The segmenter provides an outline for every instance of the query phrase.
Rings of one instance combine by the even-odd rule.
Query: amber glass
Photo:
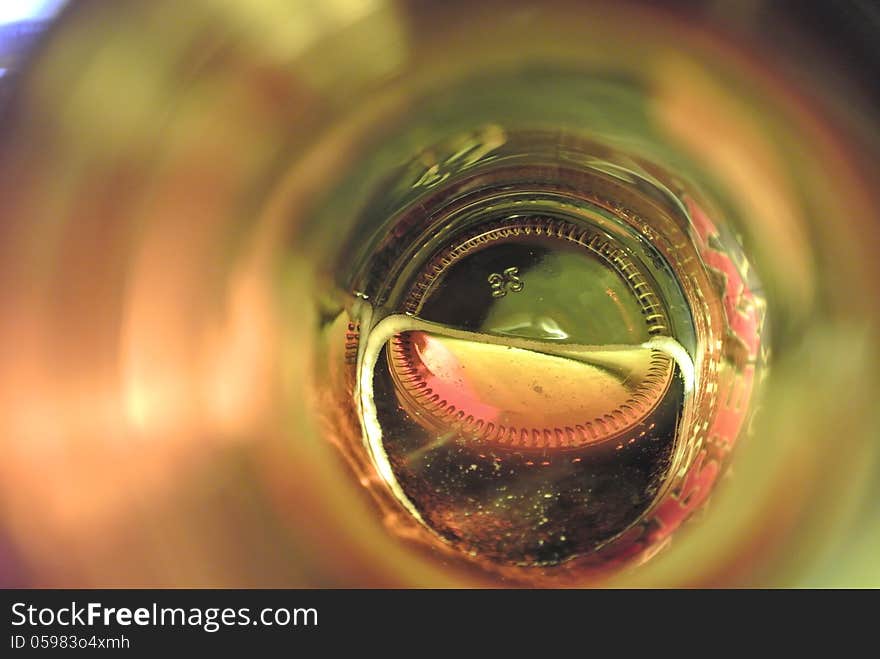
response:
[[[785,15],[786,3],[751,3],[735,10],[697,3],[354,1],[171,2],[73,2],[4,77],[0,170],[0,443],[0,539],[10,567],[2,578],[19,585],[432,586],[494,585],[727,586],[878,585],[878,323],[877,120],[856,37],[819,15],[809,26]]]

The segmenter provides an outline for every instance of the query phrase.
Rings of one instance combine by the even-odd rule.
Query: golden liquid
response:
[[[493,342],[494,336],[477,335],[473,338],[454,338],[416,330],[396,335],[387,350],[396,393],[407,414],[440,433],[453,429],[476,442],[518,448],[574,448],[603,441],[640,423],[665,393],[672,377],[672,360],[650,346],[545,346],[533,341],[528,348],[512,341]]]
[[[335,327],[344,327],[349,386],[336,395],[359,418],[360,436],[351,434],[352,450],[364,452],[392,498],[426,533],[425,542],[439,542],[452,552],[491,569],[530,569],[560,566],[576,571],[607,569],[647,552],[678,526],[690,511],[674,519],[670,515],[699,453],[714,441],[726,444],[717,457],[724,460],[748,412],[749,394],[723,438],[716,430],[719,384],[746,365],[724,351],[725,292],[703,269],[700,231],[717,231],[657,207],[643,191],[611,180],[596,167],[548,171],[540,166],[495,167],[504,149],[526,150],[526,158],[538,161],[554,136],[485,129],[476,135],[469,149],[482,155],[464,168],[452,167],[447,181],[391,214],[382,233],[364,254],[354,298]]]

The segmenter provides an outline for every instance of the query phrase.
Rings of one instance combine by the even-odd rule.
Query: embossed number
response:
[[[495,273],[490,274],[488,278],[488,283],[490,284],[493,297],[503,297],[509,292],[518,292],[524,289],[524,283],[518,276],[518,267],[509,267],[504,270],[503,274]]]

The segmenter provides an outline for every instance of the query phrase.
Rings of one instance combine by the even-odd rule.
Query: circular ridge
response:
[[[423,332],[396,334],[388,344],[388,362],[399,400],[415,420],[439,433],[451,432],[479,442],[511,449],[575,449],[613,439],[637,426],[656,406],[663,397],[672,379],[674,361],[659,350],[652,350],[637,379],[637,383],[621,402],[604,413],[578,417],[575,409],[566,423],[548,424],[503,422],[504,415],[494,414],[499,411],[480,404],[477,397],[469,401],[450,386],[437,386],[437,381],[423,362],[414,338]],[[467,255],[496,241],[525,236],[545,237],[577,244],[598,257],[624,281],[638,303],[649,335],[662,335],[668,326],[664,309],[658,297],[637,265],[612,239],[594,229],[561,219],[534,216],[526,218],[510,218],[487,223],[462,235],[431,258],[409,290],[403,308],[408,314],[417,315],[443,273]],[[540,405],[541,401],[526,391],[522,391],[529,404]]]

